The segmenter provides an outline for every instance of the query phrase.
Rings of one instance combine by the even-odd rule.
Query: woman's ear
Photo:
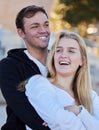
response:
[[[85,57],[85,56],[82,57],[82,61],[80,65],[81,66],[82,66],[86,65],[86,61],[87,61]]]

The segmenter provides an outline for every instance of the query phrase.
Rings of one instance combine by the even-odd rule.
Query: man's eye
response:
[[[38,28],[38,26],[33,26],[30,28]]]
[[[49,27],[49,23],[47,23],[43,26],[48,27]]]

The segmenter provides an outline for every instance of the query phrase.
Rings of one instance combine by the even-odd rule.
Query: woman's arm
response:
[[[71,106],[65,107],[65,110],[68,110],[72,112],[76,115],[78,116],[78,119],[79,117],[87,129],[88,130],[98,130],[99,128],[99,96],[97,96],[96,92],[93,91],[92,98],[93,96],[92,100],[93,98],[93,107],[94,111],[92,115],[82,106],[82,110],[79,109],[79,106]]]
[[[55,89],[54,89],[52,84],[45,78],[39,75],[36,75],[31,78],[26,86],[26,94],[30,102],[34,107],[43,120],[45,120],[48,124],[48,125],[51,129],[56,128],[56,130],[57,130],[57,127],[61,129],[62,130],[70,129],[71,130],[86,130],[82,123],[79,119],[74,113],[64,110],[64,108],[58,103],[57,102],[56,97],[56,93]]]

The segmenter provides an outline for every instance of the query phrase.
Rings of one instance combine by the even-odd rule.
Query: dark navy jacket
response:
[[[5,126],[2,126],[1,130],[26,130],[25,125],[26,124],[34,130],[51,130],[47,127],[45,127],[42,125],[43,121],[36,112],[35,110],[28,101],[27,97],[25,96],[25,92],[22,92],[17,89],[17,85],[21,82],[29,78],[33,75],[37,74],[41,74],[40,73],[39,69],[36,64],[27,57],[23,51],[25,50],[23,49],[13,49],[8,52],[8,56],[2,60],[0,62],[0,85],[2,93],[6,101],[7,105],[6,109],[7,111],[7,120],[6,124],[3,125]]]

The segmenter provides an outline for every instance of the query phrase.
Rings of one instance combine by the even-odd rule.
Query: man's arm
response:
[[[19,70],[17,70],[16,65],[10,63],[5,60],[6,61],[1,61],[0,64],[0,82],[1,90],[6,101],[8,106],[12,109],[13,113],[26,124],[31,128],[33,129],[42,130],[49,130],[49,128],[42,125],[43,121],[38,115],[35,110],[31,105],[27,99],[27,97],[26,97],[24,92],[21,92],[17,90],[17,87],[16,87],[19,82],[21,77],[20,76]]]

